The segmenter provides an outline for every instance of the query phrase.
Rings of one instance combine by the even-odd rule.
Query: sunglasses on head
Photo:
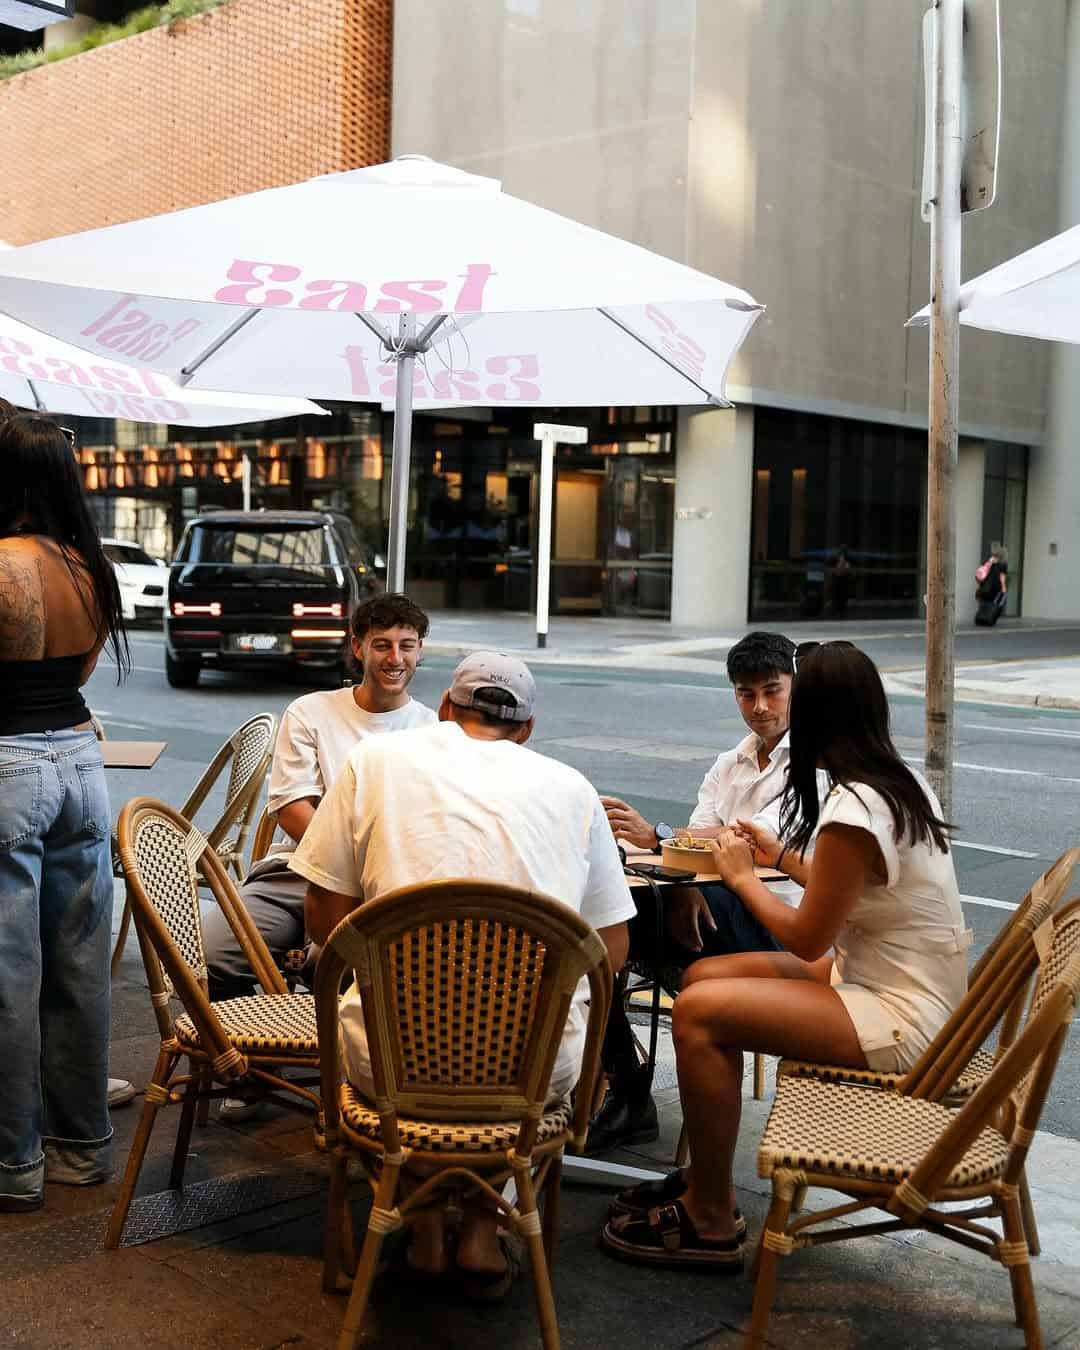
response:
[[[793,655],[793,673],[797,674],[799,663],[811,651],[820,647],[833,647],[847,649],[855,649],[855,644],[848,640],[829,640],[824,642],[814,641],[807,641],[796,645]]]

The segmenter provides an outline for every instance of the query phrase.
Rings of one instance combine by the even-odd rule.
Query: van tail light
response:
[[[326,639],[339,641],[347,636],[347,629],[308,629],[298,628],[291,630],[290,636],[294,639]]]
[[[335,602],[328,604],[306,604],[299,602],[294,602],[292,606],[292,617],[297,618],[314,617],[343,618],[343,608],[341,602]]]
[[[172,604],[172,614],[176,617],[183,617],[201,615],[207,615],[211,617],[220,617],[222,613],[222,605],[217,600],[206,604],[193,604],[175,600]]]

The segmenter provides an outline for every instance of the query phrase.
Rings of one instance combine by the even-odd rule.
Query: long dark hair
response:
[[[70,441],[57,423],[48,416],[32,412],[16,412],[6,403],[0,410],[0,469],[5,487],[0,502],[0,538],[17,533],[44,535],[57,543],[79,593],[95,623],[97,640],[109,640],[118,668],[118,680],[130,671],[130,654],[123,622],[119,589],[114,570],[101,548],[98,531],[88,506]],[[96,615],[86,603],[83,591],[88,576],[96,601]]]
[[[832,784],[864,784],[880,793],[889,807],[898,841],[906,835],[912,844],[922,840],[948,852],[949,825],[938,817],[918,780],[899,755],[890,737],[888,703],[878,670],[870,658],[850,643],[822,643],[797,652],[796,672],[792,686],[789,735],[790,754],[788,782],[781,805],[780,833],[791,846],[804,851],[818,823],[819,809],[816,770],[824,767]]]

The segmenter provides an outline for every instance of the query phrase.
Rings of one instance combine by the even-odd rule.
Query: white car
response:
[[[163,617],[168,586],[169,568],[163,561],[151,557],[139,546],[131,542],[103,537],[101,542],[104,553],[113,565],[120,589],[123,618],[127,621],[144,620],[159,621]]]

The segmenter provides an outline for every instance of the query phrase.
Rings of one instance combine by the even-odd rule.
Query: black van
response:
[[[165,626],[167,682],[174,687],[194,687],[203,666],[238,669],[281,664],[329,669],[344,676],[349,649],[349,619],[356,603],[384,589],[376,566],[383,561],[361,542],[349,518],[337,511],[212,511],[189,522],[170,569]]]

